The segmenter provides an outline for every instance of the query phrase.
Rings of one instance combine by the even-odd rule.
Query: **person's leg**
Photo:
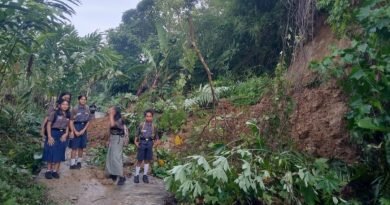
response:
[[[136,164],[136,167],[134,179],[134,183],[139,183],[139,179],[140,169],[143,161],[142,160],[138,160]]]
[[[51,173],[53,166],[52,167],[53,164],[52,163],[48,162],[47,172],[48,171],[50,171]]]
[[[107,151],[105,167],[105,173],[115,182],[117,180],[117,176],[112,173],[113,162],[112,158],[113,154],[113,147],[112,149],[113,143],[113,136],[110,136],[110,141],[109,146]]]
[[[81,136],[80,137],[80,143],[79,143],[77,156],[78,156],[77,164],[78,168],[81,168],[83,157],[83,152],[87,145],[87,133],[85,133]]]
[[[143,142],[140,142],[140,146],[139,146],[137,155],[136,172],[134,178],[134,183],[139,183],[139,177],[140,169],[145,157],[145,146],[141,143]]]
[[[78,167],[81,168],[81,164],[83,159],[83,148],[79,148],[77,152],[78,155],[77,164]]]
[[[126,178],[124,173],[124,169],[121,177],[120,175],[119,178],[117,185],[121,186],[125,184]]]
[[[54,167],[53,171],[59,172],[60,166],[60,162],[56,162],[55,164],[54,162]]]
[[[149,183],[148,176],[147,176],[149,169],[150,163],[152,159],[153,155],[153,143],[148,142],[147,148],[145,152],[144,170],[143,178],[143,182],[145,183]]]
[[[73,149],[72,147],[71,156],[71,160],[70,169],[75,169],[76,167],[76,163],[77,149]]]
[[[145,183],[149,183],[148,177],[147,174],[149,169],[150,161],[145,161],[144,166],[144,167],[143,182]]]
[[[52,179],[52,174],[53,166],[51,162],[47,162],[47,170],[45,174],[45,178],[48,179]]]
[[[57,162],[53,164],[53,169],[52,174],[53,178],[57,178],[58,179],[59,178],[59,174],[60,162]]]
[[[119,164],[120,166],[119,171],[120,173],[118,174],[119,178],[117,185],[120,186],[124,185],[126,180],[124,173],[123,164],[123,139],[124,141],[123,137],[120,137],[119,144],[119,150],[118,148],[119,156],[120,156],[118,161],[120,162]]]
[[[143,162],[142,160],[138,160],[136,164],[136,174],[134,175],[139,175],[141,166]]]

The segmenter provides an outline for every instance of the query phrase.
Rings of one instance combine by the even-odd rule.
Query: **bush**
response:
[[[104,167],[106,161],[107,151],[108,151],[107,147],[103,146],[98,146],[100,147],[92,148],[90,150],[92,156],[93,156],[91,160],[90,159],[90,163],[96,166],[103,167]]]
[[[33,205],[50,204],[45,197],[45,189],[43,186],[35,184],[32,176],[29,171],[22,168],[13,163],[6,157],[0,152],[0,204],[8,204],[12,205],[17,204],[29,204]]]
[[[166,110],[160,117],[158,121],[159,129],[161,129],[163,131],[171,131],[176,132],[180,130],[182,125],[186,122],[187,116],[186,112],[183,110],[177,110],[169,109],[171,110]]]
[[[262,143],[258,144],[256,149],[253,143],[244,148],[243,146],[238,146],[231,149],[221,148],[217,154],[213,154],[206,156],[196,155],[187,157],[184,163],[173,167],[169,172],[170,175],[164,179],[170,191],[174,192],[178,200],[184,202],[210,204],[271,204],[275,203],[280,204],[336,204],[345,202],[340,195],[341,188],[345,185],[348,178],[348,172],[346,166],[342,165],[338,166],[334,166],[325,159],[314,159],[304,155],[291,151],[270,151]],[[259,135],[258,130],[253,134],[257,139]]]
[[[241,82],[234,86],[227,92],[228,98],[228,99],[236,105],[251,105],[255,104],[260,100],[262,96],[268,89],[271,83],[271,79],[267,76],[265,75],[260,77],[252,78],[244,82]]]
[[[157,149],[156,152],[156,159],[153,164],[153,170],[152,168],[153,175],[159,178],[163,178],[169,176],[168,171],[178,164],[177,156],[176,156],[168,150],[164,149]]]

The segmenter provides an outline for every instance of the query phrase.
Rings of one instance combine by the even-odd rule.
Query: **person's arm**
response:
[[[109,116],[110,124],[110,128],[115,127],[116,124],[114,118],[115,112],[114,108],[110,108]]]
[[[109,110],[109,129],[113,127],[115,127],[115,121],[114,119],[115,111],[113,107],[112,106]],[[109,147],[110,137],[108,137],[106,143],[107,147],[108,145]]]
[[[92,120],[92,116],[91,118],[92,115],[90,109],[88,109],[88,113],[89,117],[88,116],[88,121],[84,128],[81,132],[81,134],[83,134],[87,131],[90,124],[90,120]]]
[[[80,135],[84,134],[87,130],[90,123],[89,121],[88,121],[84,128],[79,132],[80,134]]]
[[[45,132],[44,128],[45,130],[45,124],[47,123],[48,119],[48,117],[46,116],[43,121],[41,125],[41,129],[40,134],[42,137],[43,139],[45,137],[44,132]]]
[[[124,133],[124,145],[128,145],[129,141],[129,134],[127,126],[124,124],[123,123]]]
[[[52,112],[49,116],[47,120],[47,127],[48,143],[49,145],[53,145],[54,143],[54,137],[53,139],[51,130],[52,126],[52,123],[54,120],[56,113],[54,112]]]
[[[75,137],[80,136],[77,134],[79,134],[75,128],[74,125],[75,116],[76,116],[75,112],[75,108],[73,108],[71,113],[71,117],[69,125],[70,133],[71,137]]]
[[[70,121],[68,124],[68,125],[65,130],[67,131],[62,135],[60,140],[63,142],[65,142],[69,133],[70,127],[69,123],[70,125]]]
[[[71,137],[77,137],[78,135],[76,134],[78,134],[74,126],[74,120],[70,120],[69,124],[69,128]]]
[[[54,139],[51,134],[51,131],[52,123],[53,122],[49,121],[47,123],[47,129],[48,139],[48,143],[49,145],[53,145],[54,143]]]

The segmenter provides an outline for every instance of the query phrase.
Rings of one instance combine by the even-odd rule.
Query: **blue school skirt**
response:
[[[82,149],[86,148],[87,144],[87,130],[83,135],[77,136],[79,137],[74,136],[74,138],[70,140],[69,144],[69,148],[74,149]],[[77,131],[81,131],[86,126],[87,122],[85,123],[74,123],[74,126]]]
[[[66,131],[65,129],[61,130],[61,129],[52,128],[51,130],[51,134],[54,139],[54,144],[50,146],[48,143],[48,137],[46,137],[44,147],[43,156],[42,160],[47,162],[50,163],[58,163],[62,161],[65,161],[65,153],[67,145],[67,139],[65,142],[61,142],[60,138]]]

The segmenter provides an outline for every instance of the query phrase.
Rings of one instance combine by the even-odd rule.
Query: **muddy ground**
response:
[[[116,183],[106,177],[102,168],[90,165],[88,162],[91,157],[89,150],[87,150],[83,159],[85,159],[80,170],[69,170],[69,160],[61,164],[60,175],[60,179],[52,179],[48,180],[44,178],[45,169],[43,169],[36,179],[38,182],[44,184],[48,189],[48,198],[57,204],[92,205],[162,205],[175,204],[171,194],[165,188],[163,180],[153,177],[149,175],[150,184],[144,184],[141,179],[139,184],[133,183],[134,170],[134,166],[126,166],[125,169],[127,179],[124,186],[117,186]],[[103,143],[105,138],[108,134],[105,128],[107,118],[95,119],[90,127],[89,132],[90,139],[89,142],[89,147],[96,147]],[[134,156],[130,156],[127,160],[131,160],[128,164],[134,164]],[[66,157],[69,159],[70,153],[68,149]],[[142,173],[140,177],[142,180]],[[143,172],[141,168],[141,173]]]
[[[79,170],[70,170],[67,162],[62,164],[60,175],[61,174],[60,179],[54,179],[48,180],[44,178],[44,172],[40,173],[37,179],[37,181],[46,185],[48,189],[48,197],[57,204],[93,205],[158,205],[171,204],[171,195],[166,190],[162,180],[149,176],[150,183],[145,185],[142,181],[138,184],[133,183],[133,178],[128,176],[125,185],[121,186],[117,186],[111,179],[107,179],[101,169],[92,166],[88,166],[84,163],[82,168]]]

